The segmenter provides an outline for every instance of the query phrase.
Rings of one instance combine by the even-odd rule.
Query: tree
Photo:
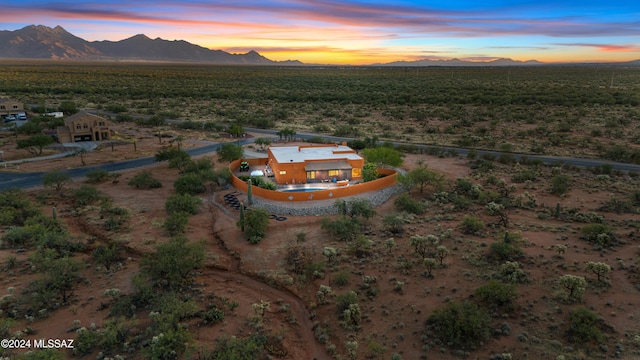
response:
[[[567,274],[560,277],[559,281],[560,285],[569,291],[568,299],[574,301],[580,301],[584,292],[586,288],[586,281],[584,277],[571,275]]]
[[[403,155],[398,151],[392,148],[386,147],[379,147],[375,148],[370,148],[362,150],[361,153],[364,157],[367,162],[371,162],[376,164],[380,166],[387,165],[385,166],[397,167],[401,166],[403,162]]]
[[[289,141],[293,139],[296,134],[296,131],[291,128],[287,127],[283,128],[285,129],[280,130],[275,134],[278,135],[280,140],[285,139],[285,141]]]
[[[79,281],[78,271],[80,268],[80,264],[74,260],[66,257],[54,260],[48,267],[47,272],[49,275],[49,279],[50,287],[59,293],[63,303],[67,303],[68,299],[72,296],[75,288]]]
[[[127,184],[130,186],[134,186],[141,189],[151,189],[158,188],[162,187],[162,183],[158,180],[153,177],[151,171],[145,170],[133,176]]]
[[[16,149],[27,149],[31,153],[37,156],[41,155],[44,147],[55,142],[52,137],[47,135],[42,134],[38,134],[25,139],[20,139],[16,141]]]
[[[363,181],[366,182],[370,181],[375,180],[378,178],[378,167],[375,163],[371,163],[369,162],[365,164],[364,164],[362,172]]]
[[[62,112],[66,115],[70,115],[74,114],[78,112],[77,104],[73,101],[62,101],[58,108],[58,110]]]
[[[169,168],[173,168],[177,169],[180,173],[184,172],[187,167],[192,163],[191,157],[186,151],[178,149],[178,151],[174,153],[174,154],[169,160]]]
[[[256,244],[260,242],[266,235],[266,230],[269,224],[269,213],[262,209],[253,209],[245,212],[243,222],[238,221],[237,226],[240,228],[244,227],[245,233],[248,237],[251,244]]]
[[[73,156],[79,155],[81,160],[81,165],[84,166],[86,165],[84,159],[84,154],[86,154],[88,153],[87,149],[83,148],[78,148],[73,154]]]
[[[66,184],[72,183],[72,178],[66,171],[60,170],[56,170],[51,172],[45,173],[43,176],[43,186],[48,187],[54,187],[57,192],[60,192]]]
[[[439,242],[439,239],[434,235],[420,236],[422,235],[415,235],[410,238],[410,243],[414,248],[415,252],[419,255],[424,259],[428,256],[430,247]]]
[[[245,133],[244,127],[240,124],[236,123],[229,127],[228,132],[236,137],[240,137],[241,135]]]
[[[407,173],[408,182],[419,186],[420,193],[423,193],[425,187],[429,184],[433,185],[437,189],[441,189],[445,181],[445,179],[443,175],[429,169],[425,165],[420,164],[420,165]]]
[[[218,156],[218,161],[222,163],[227,162],[229,163],[236,160],[241,159],[243,155],[243,151],[242,146],[231,143],[228,143],[221,145],[217,152]]]
[[[440,262],[441,267],[443,264],[444,259],[449,255],[449,250],[443,245],[439,246],[438,246],[436,250],[436,259],[437,257]]]
[[[201,267],[204,262],[205,256],[205,250],[204,245],[200,242],[194,243],[190,243],[186,237],[180,236],[171,239],[166,243],[158,245],[155,253],[146,255],[142,260],[141,265],[143,272],[147,274],[151,280],[161,287],[176,290],[183,288],[186,284],[190,283],[194,270]]]
[[[260,150],[264,150],[265,146],[269,146],[271,144],[271,140],[269,138],[265,138],[261,137],[255,140],[255,144],[260,146]]]
[[[505,208],[503,204],[496,203],[492,201],[487,204],[486,207],[487,212],[491,215],[496,216],[499,218],[498,225],[500,225],[504,227],[508,227],[509,220],[508,215]]]
[[[436,264],[436,260],[433,258],[427,258],[423,259],[423,264],[427,270],[427,277],[432,277],[432,271]]]
[[[602,281],[604,282],[607,275],[611,272],[611,268],[608,264],[600,262],[594,262],[588,261],[590,262],[587,262],[585,270],[589,272],[593,272],[597,277],[598,282]]]

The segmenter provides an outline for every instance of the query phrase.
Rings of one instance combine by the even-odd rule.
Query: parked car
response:
[[[5,123],[17,120],[16,116],[12,115],[7,115],[4,117],[4,121]]]
[[[26,121],[27,119],[26,113],[22,112],[16,115],[16,119],[22,121]]]

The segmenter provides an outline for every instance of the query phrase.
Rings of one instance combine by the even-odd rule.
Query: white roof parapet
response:
[[[335,146],[322,146],[304,147],[294,146],[270,147],[271,152],[278,163],[301,163],[307,161],[332,160],[340,160],[344,159],[351,160],[360,160],[363,158],[357,154],[349,147],[341,145]]]

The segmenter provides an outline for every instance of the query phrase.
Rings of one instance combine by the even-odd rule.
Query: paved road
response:
[[[100,168],[110,172],[114,172],[141,167],[155,164],[155,157],[147,157],[143,158],[110,163],[66,170],[72,178],[84,177],[89,171]],[[19,173],[0,172],[0,191],[14,187],[19,188],[28,188],[42,185],[42,177],[45,172]],[[222,144],[217,143],[215,144],[207,145],[200,147],[187,149],[186,152],[193,156],[197,156],[217,151]],[[243,145],[251,142],[255,139],[244,139],[239,142]]]
[[[514,157],[518,159],[525,157],[542,161],[548,164],[567,164],[582,167],[593,167],[608,163],[616,170],[640,172],[640,165],[608,161],[604,160],[535,155],[512,153]],[[86,173],[97,168],[101,168],[111,172],[115,172],[154,164],[156,160],[152,157],[130,160],[68,170],[69,174],[74,178],[86,176]],[[11,187],[28,188],[42,185],[42,173],[8,173],[0,171],[0,191]],[[186,150],[190,155],[196,156],[214,152],[222,145],[218,143]],[[336,142],[354,140],[351,138],[339,137],[309,133],[298,133],[295,138],[304,139],[320,136],[332,142]],[[272,137],[276,137],[277,130],[245,128],[247,132],[262,134]],[[467,155],[469,149],[438,146],[445,151],[454,151],[463,156]],[[415,146],[421,149],[427,149],[434,146],[428,145],[401,143],[393,143],[399,145]],[[489,154],[500,156],[502,152],[485,150],[478,150],[478,155]],[[256,139],[244,139],[239,142],[244,145],[252,142]]]
[[[562,157],[543,155],[533,155],[529,154],[509,153],[517,159],[524,157],[535,160],[540,160],[545,163],[550,164],[566,164],[581,167],[594,167],[604,164],[608,164],[612,165],[614,169],[624,171],[633,171],[640,172],[640,165],[610,161],[606,160],[579,158]],[[417,144],[394,142],[396,146],[401,145],[414,146],[420,149],[426,149],[436,147],[444,150],[445,152],[450,150],[456,152],[462,156],[467,156],[469,149],[454,147]],[[319,136],[333,142],[347,141],[354,140],[354,138],[339,137],[333,136],[310,133],[297,133],[295,137],[299,139],[307,139]],[[277,130],[270,130],[251,128],[244,128],[248,132],[268,135],[277,137]],[[490,154],[499,157],[503,152],[487,150],[478,150],[478,155]]]

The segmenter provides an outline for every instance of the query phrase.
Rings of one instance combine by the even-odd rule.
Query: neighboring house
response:
[[[24,107],[23,103],[16,100],[9,99],[5,98],[0,98],[0,116],[13,115],[17,115],[20,113],[24,113]]]
[[[315,145],[311,146],[292,146],[268,147],[268,163],[278,184],[288,184],[337,181],[344,180],[361,180],[364,163],[364,159],[352,149],[344,145]]]
[[[57,127],[58,141],[62,143],[69,142],[96,141],[107,140],[111,138],[111,122],[105,118],[85,112],[79,112],[64,119],[64,126]]]

